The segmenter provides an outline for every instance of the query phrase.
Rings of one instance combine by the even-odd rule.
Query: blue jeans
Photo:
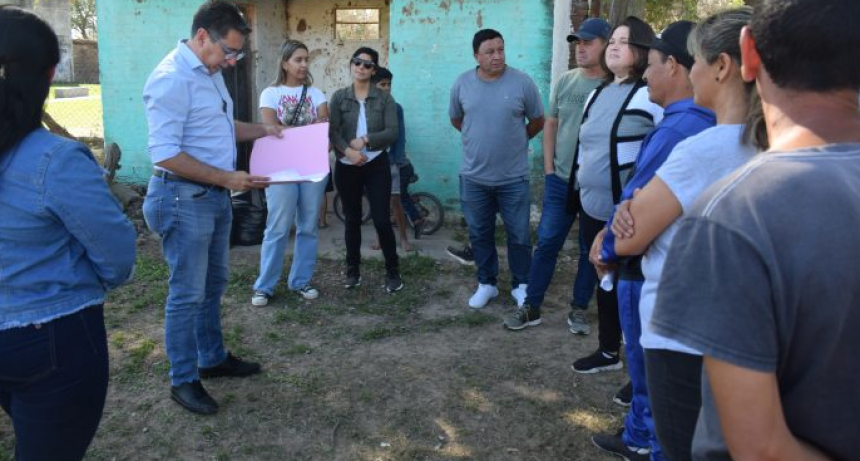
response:
[[[108,382],[108,353],[102,305],[90,307],[47,323],[0,331],[0,405],[11,418],[16,438],[15,457],[19,460],[81,460],[98,428],[104,406]]]
[[[317,230],[319,210],[326,185],[326,181],[271,185],[266,189],[267,207],[268,211],[266,228],[261,250],[260,274],[254,285],[255,290],[272,295],[283,268],[285,251],[294,221],[297,229],[292,264],[288,278],[288,287],[295,290],[308,285],[312,277],[317,259]]]
[[[228,280],[229,239],[233,217],[229,192],[199,185],[153,177],[149,183],[148,193],[143,206],[144,217],[150,229],[161,236],[163,253],[170,270],[165,320],[165,349],[171,364],[170,376],[173,387],[199,379],[198,367],[213,367],[226,359],[220,320],[220,302]]]
[[[651,448],[651,461],[664,461],[663,451],[656,437],[655,424],[648,395],[644,353],[639,341],[641,336],[641,324],[639,312],[639,302],[643,281],[636,281],[617,279],[618,307],[621,327],[625,340],[625,353],[628,372],[632,386],[632,400],[631,405],[624,419],[624,432],[622,437],[628,446],[643,447]]]
[[[545,175],[545,183],[542,212],[537,231],[538,242],[534,252],[527,292],[527,302],[534,308],[540,308],[553,276],[559,254],[576,217],[566,211],[568,183],[554,174]],[[578,236],[580,255],[573,291],[572,305],[583,307],[587,307],[595,289],[597,279],[595,269],[588,261],[588,250],[585,245],[583,233],[580,225]]]
[[[470,239],[477,268],[477,277],[480,284],[496,285],[499,272],[499,265],[495,239],[495,225],[497,213],[501,215],[506,233],[509,267],[511,274],[513,287],[528,283],[532,256],[532,250],[529,232],[530,193],[528,179],[522,179],[515,182],[498,186],[481,185],[461,176],[460,198],[463,213],[468,225]]]

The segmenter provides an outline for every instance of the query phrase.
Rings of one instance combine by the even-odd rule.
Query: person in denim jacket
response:
[[[127,281],[133,272],[136,233],[107,187],[102,171],[87,146],[53,135],[41,127],[43,109],[60,55],[58,39],[48,24],[31,13],[16,8],[0,7],[0,170],[0,404],[12,420],[16,437],[16,459],[82,460],[99,424],[106,396],[108,377],[108,355],[103,309],[106,291]]]

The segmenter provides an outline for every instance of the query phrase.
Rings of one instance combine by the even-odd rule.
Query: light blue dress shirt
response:
[[[162,60],[149,77],[144,88],[143,96],[149,129],[148,152],[154,164],[171,158],[184,152],[201,162],[223,170],[234,171],[236,154],[235,128],[233,118],[233,102],[229,94],[220,71],[212,74],[182,39],[175,49]]]

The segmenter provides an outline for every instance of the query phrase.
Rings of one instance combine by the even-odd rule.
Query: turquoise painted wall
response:
[[[407,132],[407,151],[421,179],[415,190],[427,190],[442,198],[446,205],[459,213],[458,190],[458,171],[462,157],[460,133],[451,126],[448,111],[450,87],[458,75],[476,65],[471,44],[474,33],[483,28],[495,28],[505,37],[506,63],[529,74],[535,81],[546,105],[550,89],[552,52],[553,0],[393,0],[391,4],[390,48],[389,61],[394,77],[392,93],[404,109]],[[540,133],[531,143],[535,177],[542,174]]]
[[[481,28],[488,27],[498,29],[505,36],[507,63],[532,75],[546,103],[549,94],[552,48],[553,0],[392,0],[391,8],[389,64],[395,74],[393,93],[404,108],[408,133],[408,151],[422,179],[417,188],[435,193],[458,212],[457,173],[462,156],[459,133],[450,126],[448,115],[449,91],[455,77],[475,65],[471,45],[472,35]],[[99,48],[106,143],[117,142],[123,151],[122,168],[117,174],[122,181],[145,183],[152,172],[147,151],[147,127],[142,100],[142,90],[148,76],[161,59],[176,46],[177,41],[188,36],[192,17],[202,0],[99,0],[96,6],[100,19]],[[532,144],[536,161],[541,154],[539,134]],[[538,176],[541,162],[535,161]]]
[[[116,142],[122,150],[123,156],[118,176],[122,181],[140,183],[146,182],[151,175],[152,165],[147,152],[147,126],[142,99],[143,87],[150,73],[166,54],[175,47],[178,40],[189,37],[192,18],[200,4],[200,0],[98,0],[96,4],[98,17],[103,19],[99,22],[99,53],[105,135],[105,143]]]

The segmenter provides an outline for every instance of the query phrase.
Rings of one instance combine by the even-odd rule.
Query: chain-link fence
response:
[[[94,147],[102,147],[104,135],[102,103],[101,98],[101,87],[97,84],[58,84],[51,87],[51,91],[46,102],[46,122],[52,131],[57,131],[58,127],[65,131],[66,135],[76,138]]]

